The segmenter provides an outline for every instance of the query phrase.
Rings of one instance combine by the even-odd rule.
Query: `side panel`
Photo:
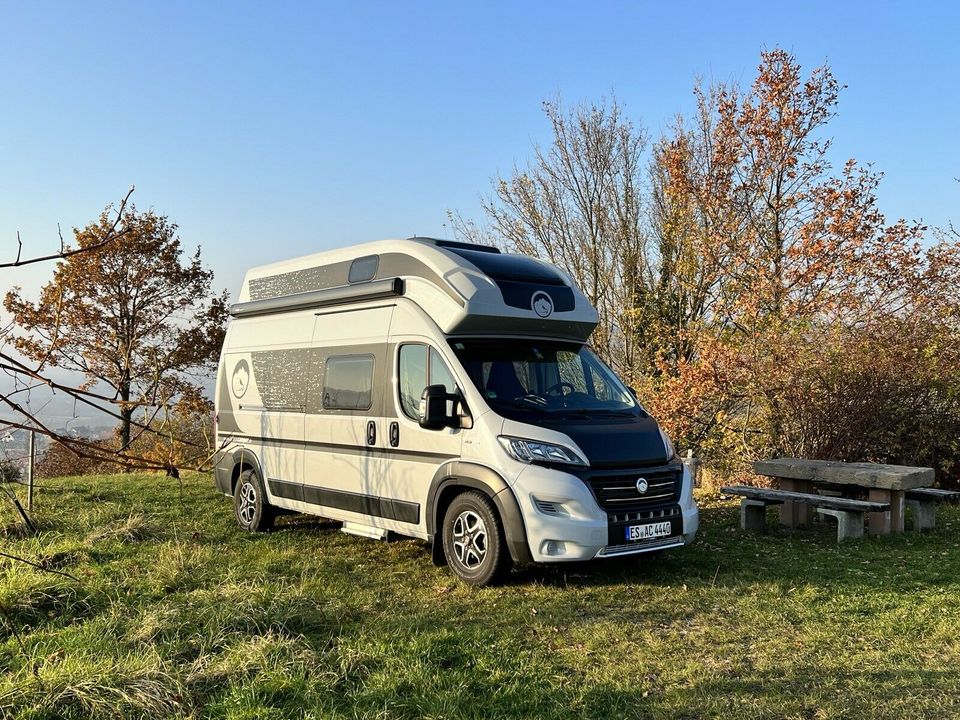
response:
[[[390,365],[385,391],[385,432],[381,442],[384,460],[380,474],[371,478],[371,491],[384,496],[415,504],[422,509],[426,507],[431,480],[440,464],[460,457],[463,435],[471,430],[448,428],[429,430],[421,428],[418,421],[405,413],[400,394],[400,351],[405,345],[423,351],[424,358],[429,359],[428,347],[441,358],[440,344],[423,335],[392,335],[389,350]],[[423,378],[408,388],[408,412],[411,404],[416,408],[428,376],[424,371]],[[422,510],[417,523],[424,532],[427,524],[426,513]],[[438,372],[430,381],[442,382]],[[425,372],[430,363],[428,359],[424,364]],[[443,358],[447,368],[451,367],[449,361]],[[398,315],[405,309],[399,307]],[[459,384],[459,380],[454,376],[453,380]]]
[[[299,481],[303,471],[304,409],[308,392],[306,371],[314,315],[307,313],[297,313],[284,316],[235,320],[231,325],[222,356],[217,401],[219,417],[218,441],[242,442],[259,457],[265,481],[271,478]]]
[[[379,451],[380,439],[387,432],[383,416],[383,394],[388,374],[386,341],[394,306],[386,305],[339,312],[315,313],[310,372],[316,379],[307,397],[305,419],[305,446],[302,500],[308,510],[328,517],[372,524],[380,517],[410,514],[410,510],[390,504],[372,491],[375,480],[383,471],[382,457]],[[338,359],[351,358],[373,358],[373,376],[368,408],[340,409],[333,407],[339,403],[330,387],[326,387],[331,371],[330,358]],[[373,443],[368,442],[372,422]]]

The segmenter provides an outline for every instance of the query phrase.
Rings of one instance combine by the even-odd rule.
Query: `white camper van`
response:
[[[415,237],[377,242],[313,255],[249,270],[233,307],[219,366],[216,397],[218,446],[223,446],[215,471],[216,488],[233,498],[237,522],[247,531],[266,530],[279,510],[302,512],[342,521],[344,531],[375,538],[396,534],[432,542],[434,562],[445,563],[464,581],[481,585],[495,580],[514,562],[579,561],[679,547],[694,540],[699,518],[689,475],[666,436],[619,379],[586,345],[598,314],[565,273],[546,262],[484,246]]]

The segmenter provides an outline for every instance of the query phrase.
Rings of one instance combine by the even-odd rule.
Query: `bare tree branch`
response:
[[[118,207],[116,220],[102,241],[94,245],[82,248],[78,248],[68,251],[58,224],[58,232],[60,239],[60,251],[49,255],[21,260],[22,243],[19,232],[17,233],[18,245],[17,258],[12,262],[0,263],[0,269],[23,266],[36,263],[67,258],[77,254],[98,250],[121,237],[126,233],[125,229],[117,232],[116,229],[122,218],[122,214],[135,187],[132,186]]]

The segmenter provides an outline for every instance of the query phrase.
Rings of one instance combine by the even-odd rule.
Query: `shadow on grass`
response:
[[[671,550],[583,562],[520,565],[504,581],[506,588],[539,585],[556,588],[642,585],[667,587],[685,584],[726,588],[742,588],[755,583],[776,584],[793,587],[812,583],[853,590],[898,589],[954,584],[960,575],[960,554],[956,553],[957,535],[944,527],[943,521],[933,533],[870,537],[837,545],[835,525],[819,521],[811,528],[788,532],[777,527],[775,508],[768,514],[768,532],[760,533],[739,530],[737,506],[709,505],[701,509],[700,533],[692,545]],[[341,523],[309,515],[292,514],[280,516],[274,534],[282,534],[287,542],[296,542],[297,535],[328,537],[339,534]],[[430,545],[413,542],[418,562],[431,565]],[[956,510],[948,509],[939,520],[956,516]],[[387,553],[383,553],[383,563],[392,562]],[[377,557],[376,545],[370,545],[371,554]],[[941,554],[951,549],[948,558]]]
[[[701,529],[693,545],[671,550],[583,562],[520,566],[507,579],[508,586],[535,583],[556,587],[581,586],[585,587],[636,584],[667,586],[691,583],[704,583],[714,586],[736,588],[759,582],[795,586],[811,583],[819,583],[859,590],[886,590],[955,585],[960,574],[960,555],[955,534],[942,527],[930,533],[907,532],[896,536],[870,537],[837,545],[835,524],[820,521],[807,529],[788,531],[778,528],[772,513],[766,533],[750,532],[738,529],[738,508],[714,507],[701,510]]]

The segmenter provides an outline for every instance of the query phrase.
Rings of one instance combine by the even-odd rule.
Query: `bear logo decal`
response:
[[[554,307],[552,299],[548,294],[542,291],[538,291],[532,295],[531,305],[534,312],[541,318],[547,318],[553,313]]]
[[[249,365],[245,359],[241,359],[234,369],[232,376],[231,386],[234,396],[238,399],[243,397],[249,385],[250,377]]]

